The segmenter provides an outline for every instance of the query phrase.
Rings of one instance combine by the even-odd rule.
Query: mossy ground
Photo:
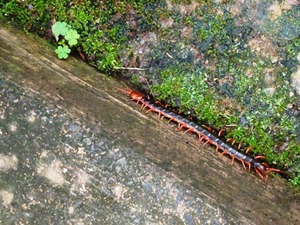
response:
[[[289,173],[291,183],[299,188],[300,184],[300,133],[299,98],[290,84],[290,77],[299,64],[297,57],[300,51],[300,6],[290,7],[278,2],[262,1],[255,8],[249,3],[242,6],[230,1],[215,5],[210,1],[186,1],[179,3],[175,1],[114,1],[110,0],[106,1],[53,1],[35,0],[28,3],[15,0],[0,2],[1,12],[0,17],[28,31],[34,32],[54,42],[51,27],[55,21],[65,21],[80,34],[80,39],[75,51],[83,53],[86,60],[101,71],[114,72],[114,67],[123,65],[150,68],[145,72],[132,72],[124,74],[138,86],[157,98],[177,108],[184,113],[193,115],[197,120],[217,129],[227,127],[226,137],[242,141],[245,146],[254,146],[252,153],[266,155],[266,161],[272,166],[283,169]],[[137,44],[144,51],[138,54]]]

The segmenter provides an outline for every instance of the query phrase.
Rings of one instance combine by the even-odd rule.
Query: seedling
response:
[[[66,46],[58,46],[55,51],[59,59],[64,59],[68,58],[68,56],[71,51],[69,47],[65,45]]]
[[[52,25],[52,31],[55,38],[59,45],[56,49],[55,51],[59,59],[67,59],[69,54],[71,51],[70,47],[75,46],[78,42],[78,40],[80,37],[76,30],[72,29],[70,25],[65,22],[61,22],[59,21]]]

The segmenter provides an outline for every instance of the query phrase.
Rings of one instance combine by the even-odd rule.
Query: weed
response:
[[[59,44],[55,51],[59,59],[67,59],[71,51],[70,47],[74,46],[79,42],[77,41],[80,37],[81,36],[77,33],[78,32],[70,27],[72,26],[68,24],[65,22],[61,22],[59,21],[54,24],[53,24],[52,28],[53,36],[54,34],[56,40]]]
[[[52,30],[52,31],[56,39],[57,42],[59,40],[59,35],[65,36],[68,30],[72,27],[65,22],[61,22],[59,21],[54,24],[53,23]]]
[[[69,54],[71,51],[69,47],[65,45],[66,46],[59,46],[55,49],[55,53],[56,53],[59,59],[67,59]]]

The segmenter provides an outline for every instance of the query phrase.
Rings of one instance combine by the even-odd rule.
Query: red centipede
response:
[[[147,112],[155,112],[158,114],[158,118],[166,118],[177,123],[178,125],[178,130],[185,129],[184,133],[193,132],[197,135],[199,140],[205,142],[205,144],[210,144],[216,146],[216,151],[220,152],[220,156],[226,154],[232,157],[232,165],[236,159],[237,160],[240,161],[244,169],[250,171],[252,168],[264,182],[267,180],[270,172],[284,173],[284,171],[278,169],[272,168],[266,163],[259,160],[265,158],[264,156],[260,156],[252,157],[246,154],[252,149],[249,146],[245,152],[240,152],[240,143],[237,149],[233,147],[233,146],[222,140],[219,137],[221,132],[217,135],[213,134],[211,130],[205,126],[201,126],[194,122],[188,119],[183,116],[176,113],[169,109],[164,107],[160,104],[154,102],[144,95],[136,91],[134,91],[129,88],[125,89],[121,89],[117,87],[116,88],[124,93],[128,94],[132,100],[137,102],[141,104],[142,108],[147,110]]]

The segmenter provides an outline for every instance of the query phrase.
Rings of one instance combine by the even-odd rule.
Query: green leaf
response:
[[[68,30],[70,30],[70,25],[69,25],[65,22],[61,22],[59,21],[54,24],[53,23],[52,30],[52,31],[56,39],[56,41],[58,41],[59,35],[65,36]]]
[[[69,54],[71,51],[69,47],[67,46],[58,46],[56,50],[55,51],[59,59],[67,59]]]
[[[73,46],[77,44],[77,40],[80,36],[77,32],[76,30],[71,29],[67,31],[65,37],[65,39],[69,42],[67,43],[71,46]]]

